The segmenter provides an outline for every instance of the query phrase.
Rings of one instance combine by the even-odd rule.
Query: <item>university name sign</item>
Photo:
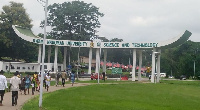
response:
[[[44,44],[49,45],[64,46],[79,47],[79,46],[82,47],[90,47],[90,41],[79,41],[81,42],[77,41],[63,40],[56,40],[50,39],[46,39],[46,43]],[[43,39],[33,39],[33,43],[42,44],[43,44]]]
[[[95,48],[149,48],[158,47],[158,43],[132,43],[116,42],[92,42],[93,46],[92,47]],[[91,47],[91,43],[91,41],[79,41],[63,40],[59,40],[47,39],[45,44],[48,45],[64,46],[79,47],[79,46],[82,47],[89,47],[87,48]],[[33,39],[33,43],[42,44],[43,44],[43,39]]]
[[[103,46],[100,47],[103,48],[151,48],[159,46],[158,45],[158,43],[130,43],[116,42],[103,42]]]

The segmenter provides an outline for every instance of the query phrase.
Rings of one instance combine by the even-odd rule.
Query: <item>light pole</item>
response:
[[[198,51],[198,47],[194,52],[194,79],[195,77],[195,67],[196,55]]]
[[[39,107],[42,107],[42,102],[43,88],[43,83],[44,75],[43,77],[44,71],[44,65],[45,51],[46,36],[46,32],[47,20],[47,12],[48,0],[45,1],[47,2],[45,2],[41,0],[41,1],[45,3],[45,18],[44,31],[43,46],[42,61],[42,68],[41,75],[40,90],[39,105]]]
[[[80,59],[79,56],[80,57],[79,53],[80,55],[80,44],[81,46],[80,41],[80,39],[81,35],[80,37],[81,33],[81,23],[80,25],[80,35],[78,36],[79,40],[79,44],[78,57],[77,69],[77,81],[78,79],[78,72],[80,63]]]
[[[196,55],[198,51],[198,49],[197,47],[195,51],[194,49],[194,56],[193,54],[194,60],[194,77],[193,77],[195,80],[195,73],[196,61],[195,63],[196,59]]]
[[[195,77],[195,59],[194,61],[194,79]]]

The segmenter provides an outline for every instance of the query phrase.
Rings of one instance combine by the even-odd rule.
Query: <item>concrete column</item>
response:
[[[58,50],[58,46],[55,46],[55,52],[54,65],[54,72],[56,73],[58,68],[57,67],[57,58]]]
[[[92,48],[90,46],[89,55],[89,63],[88,74],[91,74],[91,70],[92,58]]]
[[[71,56],[71,46],[69,47],[69,51],[68,52],[69,52],[69,59],[68,60],[70,61],[68,62],[69,64],[68,65],[71,65],[71,57],[70,57]],[[71,44],[70,44],[71,45]]]
[[[38,57],[38,63],[41,63],[41,56],[42,46],[43,45],[39,44]]]
[[[48,63],[50,63],[51,53],[51,45],[49,45],[48,48]]]
[[[136,49],[133,49],[133,61],[132,74],[132,81],[135,81],[135,74],[136,62]]]
[[[142,61],[142,50],[139,50],[139,64],[138,77],[138,81],[141,81],[141,73]]]
[[[155,56],[156,48],[153,48],[152,57],[152,69],[151,78],[151,82],[154,83],[155,81],[155,76],[154,78],[155,74],[154,76],[155,72]]]
[[[106,72],[106,65],[107,61],[106,63],[107,55],[107,49],[104,49],[104,59],[103,68],[103,72],[107,73]]]
[[[99,73],[99,63],[100,57],[99,59],[100,55],[100,49],[98,48],[96,48],[96,66],[95,73]]]
[[[158,53],[157,62],[157,82],[160,82],[160,59],[161,53],[161,49],[158,49]]]
[[[63,59],[64,57],[63,62],[63,70],[66,70],[66,65],[67,67],[66,63],[67,53],[67,47],[64,47],[64,52]]]

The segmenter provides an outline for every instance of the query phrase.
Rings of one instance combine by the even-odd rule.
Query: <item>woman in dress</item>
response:
[[[75,79],[75,71],[72,70],[71,77],[72,86],[73,86]]]
[[[28,93],[29,95],[29,90],[31,82],[31,78],[28,73],[27,76],[25,78],[25,94],[26,96],[26,92],[28,89]]]

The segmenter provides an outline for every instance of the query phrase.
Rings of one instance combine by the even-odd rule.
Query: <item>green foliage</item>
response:
[[[25,8],[24,8],[22,3],[10,2],[10,5],[6,5],[2,7],[3,11],[0,15],[0,48],[1,54],[0,52],[0,57],[9,57],[13,59],[23,59],[27,61],[27,62],[31,62],[35,60],[36,58],[35,52],[37,52],[37,47],[36,45],[23,40],[15,34],[14,30],[12,29],[12,25],[18,25],[26,28],[30,28],[33,26],[29,23],[31,23],[31,20],[26,12]]]
[[[14,76],[14,72],[5,72],[4,75],[6,78],[12,78],[10,77]],[[24,73],[25,72],[21,73],[24,78],[27,74],[33,74],[33,72],[28,72]]]
[[[50,33],[55,39],[59,39],[78,40],[78,36],[81,36],[81,40],[89,40],[89,37],[93,36],[95,29],[100,27],[99,17],[103,17],[105,15],[104,14],[99,12],[99,8],[98,8],[90,3],[85,3],[82,1],[72,1],[70,2],[65,2],[61,4],[54,3],[53,5],[48,6],[48,19],[47,21],[48,25],[52,27],[52,31]],[[44,25],[44,20],[41,24],[41,27],[45,26]],[[79,35],[76,34],[78,33]]]
[[[109,110],[195,110],[199,108],[199,104],[200,96],[198,91],[200,90],[199,86],[199,82],[195,81],[194,82],[182,81],[166,81],[162,83],[153,84],[141,83],[121,82],[121,84],[111,83],[113,84],[102,84],[94,85],[83,87],[75,87],[61,90],[46,94],[43,95],[43,105],[42,109],[54,110],[61,109],[66,110],[64,109],[87,110],[104,110],[102,109]],[[34,110],[38,110],[38,96],[25,104],[22,108],[22,110],[27,110],[25,109]]]
[[[199,43],[197,42],[188,41],[186,42],[180,46],[175,48],[163,50],[162,52],[161,59],[161,72],[165,72],[168,74],[166,75],[171,75],[171,74],[177,78],[179,78],[181,74],[182,75],[186,75],[188,79],[190,76],[194,76],[194,60],[195,62],[195,67],[196,65],[195,72],[196,72],[195,77],[198,78],[199,74],[200,68],[197,67],[200,65],[199,59],[200,61],[199,49],[198,51],[199,45]]]
[[[122,42],[124,40],[122,39],[114,38],[109,41],[111,42]]]
[[[104,14],[99,12],[99,8],[98,8],[90,3],[86,3],[82,1],[73,1],[69,2],[65,2],[61,4],[54,3],[54,4],[48,6],[48,15],[47,22],[50,27],[51,25],[51,31],[48,35],[53,37],[53,39],[72,40],[79,40],[79,37],[81,41],[88,41],[91,36],[94,36],[95,30],[95,29],[100,27],[101,24],[100,23],[98,19],[104,16]],[[70,48],[67,53],[69,57],[69,53],[70,55],[71,61],[77,61],[78,57],[77,55],[78,51],[78,48]],[[81,48],[80,55],[81,56],[88,56],[88,53],[89,49],[87,48]],[[41,27],[44,27],[44,21],[41,22]],[[63,48],[61,48],[62,55],[61,56],[63,55]]]

